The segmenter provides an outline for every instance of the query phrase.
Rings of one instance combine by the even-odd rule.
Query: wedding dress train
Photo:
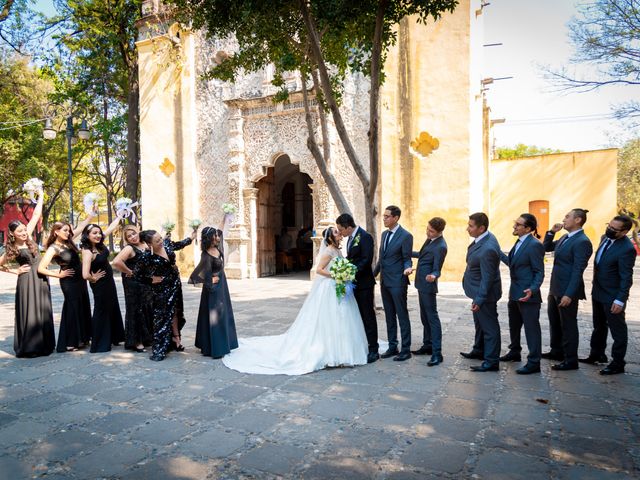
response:
[[[340,300],[336,297],[334,281],[318,274],[313,282],[312,288],[294,322],[284,334],[279,335],[244,338],[239,338],[239,348],[224,357],[223,362],[227,367],[245,373],[299,375],[329,367],[362,365],[367,363],[368,346],[363,324],[355,298],[349,295]],[[336,252],[333,256],[332,263],[340,254]]]

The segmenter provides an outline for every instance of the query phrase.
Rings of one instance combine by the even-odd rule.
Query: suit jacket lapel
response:
[[[512,260],[519,256],[520,252],[521,253],[528,243],[530,241],[531,235],[528,235],[521,243],[521,244],[517,250],[518,251],[515,251],[512,257]]]
[[[385,256],[387,252],[388,251],[399,236],[401,234],[402,228],[403,227],[398,227],[398,228],[391,238],[390,237],[389,243],[386,248],[384,254],[385,252]],[[387,235],[391,234],[388,231]]]

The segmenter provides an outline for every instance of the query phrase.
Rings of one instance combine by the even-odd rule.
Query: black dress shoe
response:
[[[464,352],[460,352],[460,355],[465,358],[470,359],[484,360],[484,355],[481,353],[472,351],[468,353]]]
[[[411,358],[411,353],[407,352],[402,352],[393,358],[394,361],[405,361]]]
[[[539,365],[531,364],[527,363],[527,364],[517,369],[515,373],[523,375],[529,374],[538,373],[541,371]]]
[[[588,357],[584,358],[579,358],[578,360],[579,362],[588,364],[607,363],[608,359],[606,355],[601,355],[599,356],[590,354]]]
[[[545,359],[558,361],[562,362],[564,360],[564,356],[561,354],[555,354],[551,352],[541,353],[541,358]]]
[[[389,358],[397,355],[401,352],[398,351],[398,349],[388,349],[388,350],[379,356],[382,358]]]
[[[367,357],[367,363],[372,363],[378,360],[379,360],[380,356],[377,352],[370,352]]]
[[[564,361],[562,363],[558,364],[552,365],[551,369],[558,371],[576,370],[580,368],[579,367],[578,363],[571,363]]]
[[[471,371],[480,372],[499,371],[499,365],[497,364],[492,365],[485,362],[484,362],[479,366],[471,366],[470,369]]]
[[[614,365],[615,364],[610,364],[599,372],[602,375],[609,375],[620,374],[625,372],[624,366]]]
[[[411,353],[417,355],[432,355],[433,351],[432,352],[432,347],[427,347],[423,346],[416,350],[412,350]]]
[[[510,351],[506,354],[500,357],[499,359],[500,361],[513,362],[518,362],[522,361],[520,353],[518,353]]]
[[[435,366],[443,362],[443,356],[439,354],[434,354],[436,355],[432,355],[431,359],[427,362],[427,365],[430,367]]]

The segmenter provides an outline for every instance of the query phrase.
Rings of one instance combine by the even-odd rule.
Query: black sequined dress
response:
[[[111,346],[124,341],[124,329],[118,300],[116,287],[113,276],[113,271],[108,259],[109,249],[105,246],[102,251],[98,252],[91,263],[90,271],[94,273],[100,270],[105,270],[105,275],[97,281],[90,284],[94,298],[94,308],[91,321],[92,329],[91,353],[106,352],[111,350]]]
[[[15,295],[14,351],[17,357],[29,357],[46,356],[52,353],[55,347],[55,338],[52,308],[48,278],[38,273],[37,270],[40,259],[38,254],[34,255],[28,248],[21,248],[15,260],[20,265],[31,265],[31,270],[18,276]]]
[[[122,279],[125,297],[126,312],[125,315],[125,348],[130,349],[135,349],[137,345],[142,344],[146,346],[152,345],[153,335],[153,294],[150,286],[140,282],[133,277],[129,277],[123,274]],[[131,271],[135,271],[138,262],[145,251],[131,245],[135,255],[124,262]]]
[[[55,253],[53,260],[64,270],[70,269],[74,270],[74,275],[60,279],[60,286],[63,293],[64,299],[58,336],[58,340],[56,348],[57,352],[65,352],[68,347],[78,348],[89,343],[91,335],[91,314],[90,303],[86,280],[82,276],[82,266],[78,252],[68,248],[58,246],[54,242],[53,246]]]
[[[154,321],[152,354],[151,359],[157,361],[165,359],[172,342],[172,321],[175,316],[178,322],[178,327],[180,331],[186,322],[184,318],[182,287],[176,261],[175,251],[183,248],[192,243],[191,237],[178,242],[165,239],[164,244],[168,259],[150,252],[145,252],[140,258],[134,271],[134,278],[140,282],[151,286],[153,294],[153,317]],[[155,284],[151,283],[153,276],[163,277],[162,282]]]

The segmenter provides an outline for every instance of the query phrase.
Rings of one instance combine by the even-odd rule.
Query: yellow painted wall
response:
[[[170,43],[165,36],[156,37],[152,40],[144,40],[137,43],[139,60],[140,97],[141,198],[144,223],[142,228],[160,230],[161,225],[168,220],[175,222],[177,227],[171,237],[178,241],[191,233],[187,225],[189,219],[198,217],[196,204],[198,183],[193,179],[196,173],[194,139],[192,134],[195,130],[195,94],[193,66],[193,36],[185,32],[181,32],[180,58],[176,56],[177,50],[170,49]],[[177,254],[182,273],[189,272],[193,265],[194,253],[192,245]],[[159,168],[166,157],[176,169],[168,176]]]
[[[605,229],[605,225],[617,212],[616,207],[617,159],[618,149],[601,150],[563,153],[523,158],[512,160],[493,160],[491,168],[491,194],[490,229],[498,238],[504,250],[508,250],[514,242],[512,231],[513,222],[520,214],[528,211],[530,201],[546,199],[549,203],[549,226],[561,222],[567,212],[573,208],[585,208],[589,210],[585,232],[596,245]]]
[[[399,205],[403,212],[400,223],[414,235],[414,249],[419,249],[424,241],[427,221],[435,215],[446,219],[445,237],[449,246],[449,252],[443,272],[443,280],[459,280],[464,269],[466,250],[469,240],[465,230],[470,208],[483,208],[472,197],[482,199],[484,178],[476,178],[484,172],[482,153],[482,100],[480,96],[480,76],[478,62],[470,60],[478,54],[475,45],[481,48],[482,41],[474,38],[480,31],[481,16],[474,14],[480,2],[462,0],[453,14],[445,14],[439,22],[422,25],[408,18],[402,21],[398,30],[398,43],[389,53],[385,66],[386,81],[381,90],[381,211],[389,204]],[[425,158],[420,158],[410,153],[409,145],[423,130],[439,140],[439,148]]]

